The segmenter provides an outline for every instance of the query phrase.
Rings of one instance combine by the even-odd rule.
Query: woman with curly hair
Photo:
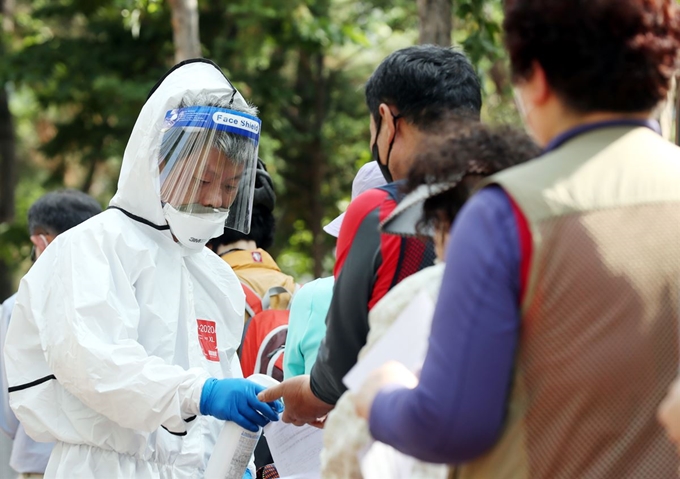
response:
[[[606,478],[673,477],[680,463],[677,452],[654,415],[677,371],[680,295],[680,149],[662,139],[650,113],[668,92],[670,78],[677,68],[680,45],[680,8],[674,0],[506,0],[504,27],[519,107],[529,130],[545,151],[539,158],[492,176],[457,216],[447,251],[447,262],[432,327],[429,349],[419,380],[393,363],[377,371],[357,397],[358,412],[368,418],[372,437],[422,460],[460,465],[457,478]]]

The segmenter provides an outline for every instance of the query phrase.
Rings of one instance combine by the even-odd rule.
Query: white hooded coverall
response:
[[[158,164],[161,129],[166,112],[177,107],[186,92],[230,98],[235,90],[215,64],[196,60],[176,67],[159,83],[141,111],[125,151],[117,192],[109,205],[125,210],[109,209],[57,237],[22,280],[8,333],[5,354],[11,406],[29,435],[38,441],[57,441],[46,471],[46,477],[91,478],[200,478],[204,470],[223,422],[198,412],[202,386],[207,378],[241,377],[241,370],[235,354],[241,338],[245,300],[239,281],[227,263],[206,248],[193,253],[174,241],[164,219],[159,192]],[[246,104],[237,92],[233,104]]]

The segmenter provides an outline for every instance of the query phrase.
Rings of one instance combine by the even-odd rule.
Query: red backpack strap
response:
[[[239,347],[236,353],[240,356],[242,352],[243,345],[247,331],[254,316],[257,314],[262,312],[262,300],[256,292],[245,283],[241,281],[242,288],[246,296],[245,311],[248,317],[245,320],[244,327]]]

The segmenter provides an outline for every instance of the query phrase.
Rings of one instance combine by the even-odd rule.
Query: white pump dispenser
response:
[[[256,433],[244,429],[234,422],[227,421],[224,426],[217,440],[212,454],[208,462],[204,475],[205,479],[242,479],[262,432],[262,427]],[[279,382],[271,377],[263,374],[255,374],[248,377],[247,379],[267,388],[277,385]]]

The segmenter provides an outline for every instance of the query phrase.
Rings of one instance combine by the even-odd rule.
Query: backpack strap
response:
[[[264,298],[262,300],[262,310],[266,310],[270,309],[271,303],[271,297],[274,296],[287,293],[292,297],[292,293],[289,292],[285,287],[279,286],[275,286],[270,288],[269,288],[265,294]]]
[[[271,297],[277,295],[286,293],[291,295],[291,300],[288,305],[288,310],[292,301],[293,294],[288,291],[285,287],[279,286],[270,287],[265,294],[264,298],[262,298],[251,288],[245,282],[241,281],[241,284],[246,296],[246,311],[250,317],[248,319],[245,323],[240,344],[242,345],[245,339],[246,334],[251,321],[256,314],[266,310],[269,310],[271,305]],[[296,284],[295,292],[300,288],[298,284]]]
[[[266,370],[265,374],[281,382],[284,380],[283,375],[283,360],[285,348],[285,345],[272,353],[268,364]]]
[[[256,292],[245,283],[241,281],[242,288],[246,296],[245,311],[249,316],[244,325],[239,350],[239,356],[240,354],[240,350],[243,344],[249,326],[254,316],[263,311],[262,299],[260,297]]]
[[[255,373],[261,372],[262,366],[262,362],[264,353],[264,349],[268,344],[271,339],[279,333],[283,331],[287,334],[288,324],[283,324],[272,329],[262,340],[259,346],[254,369]],[[269,359],[279,351],[283,352],[283,348],[277,348],[277,350],[272,352],[267,359]],[[281,354],[276,355],[276,360],[271,361],[272,368],[280,355]],[[270,370],[266,369],[266,374],[270,374]]]

